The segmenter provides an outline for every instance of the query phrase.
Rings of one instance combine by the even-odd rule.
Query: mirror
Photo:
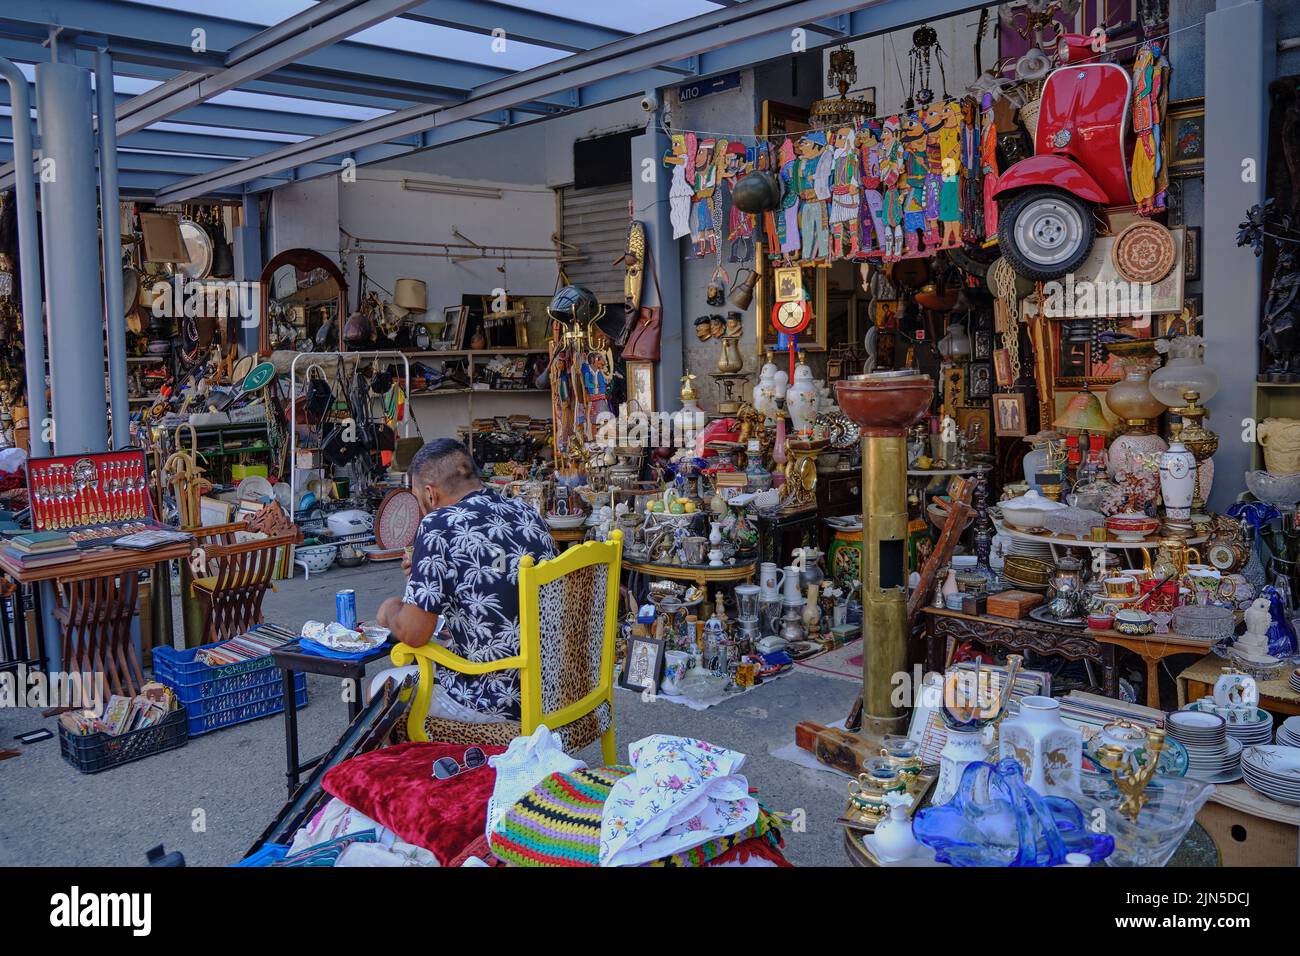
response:
[[[260,333],[260,352],[267,353],[275,350],[318,351],[346,351],[339,333],[347,314],[347,285],[339,268],[322,254],[308,249],[293,249],[277,254],[261,272],[262,318]]]

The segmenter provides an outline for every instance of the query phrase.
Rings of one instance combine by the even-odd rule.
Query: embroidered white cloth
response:
[[[599,856],[600,866],[634,866],[688,850],[711,840],[741,831],[757,821],[758,802],[749,796],[748,779],[738,772],[746,761],[746,755],[694,739],[667,735],[652,735],[629,745],[629,757],[635,771],[615,783],[603,808]]]

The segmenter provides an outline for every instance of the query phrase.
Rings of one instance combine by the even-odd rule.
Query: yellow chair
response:
[[[519,561],[520,654],[487,662],[471,662],[433,642],[417,648],[399,643],[389,654],[397,667],[415,662],[419,667],[418,687],[407,718],[407,737],[414,741],[438,740],[473,745],[507,745],[516,735],[529,735],[542,723],[560,735],[566,751],[572,753],[601,738],[604,762],[617,762],[613,721],[614,672],[622,546],[622,532],[614,530],[608,543],[588,542],[571,548],[557,558],[537,563],[528,555]],[[477,675],[516,669],[520,674],[521,722],[474,724],[428,716],[436,665],[467,675]]]

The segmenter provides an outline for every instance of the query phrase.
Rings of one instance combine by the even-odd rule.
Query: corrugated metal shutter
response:
[[[564,270],[571,284],[585,287],[591,290],[602,303],[621,303],[624,298],[623,280],[625,271],[622,265],[611,265],[625,252],[630,219],[631,184],[578,190],[568,186],[560,188],[561,218],[561,237],[564,242],[578,247],[579,251],[565,250],[565,255],[582,255],[582,261],[564,263]]]

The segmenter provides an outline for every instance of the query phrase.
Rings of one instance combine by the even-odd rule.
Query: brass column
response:
[[[862,497],[864,538],[863,653],[863,734],[872,737],[903,731],[905,711],[892,701],[895,674],[907,672],[907,640],[906,542],[907,530],[906,489],[907,447],[904,435],[868,436],[863,439]]]

